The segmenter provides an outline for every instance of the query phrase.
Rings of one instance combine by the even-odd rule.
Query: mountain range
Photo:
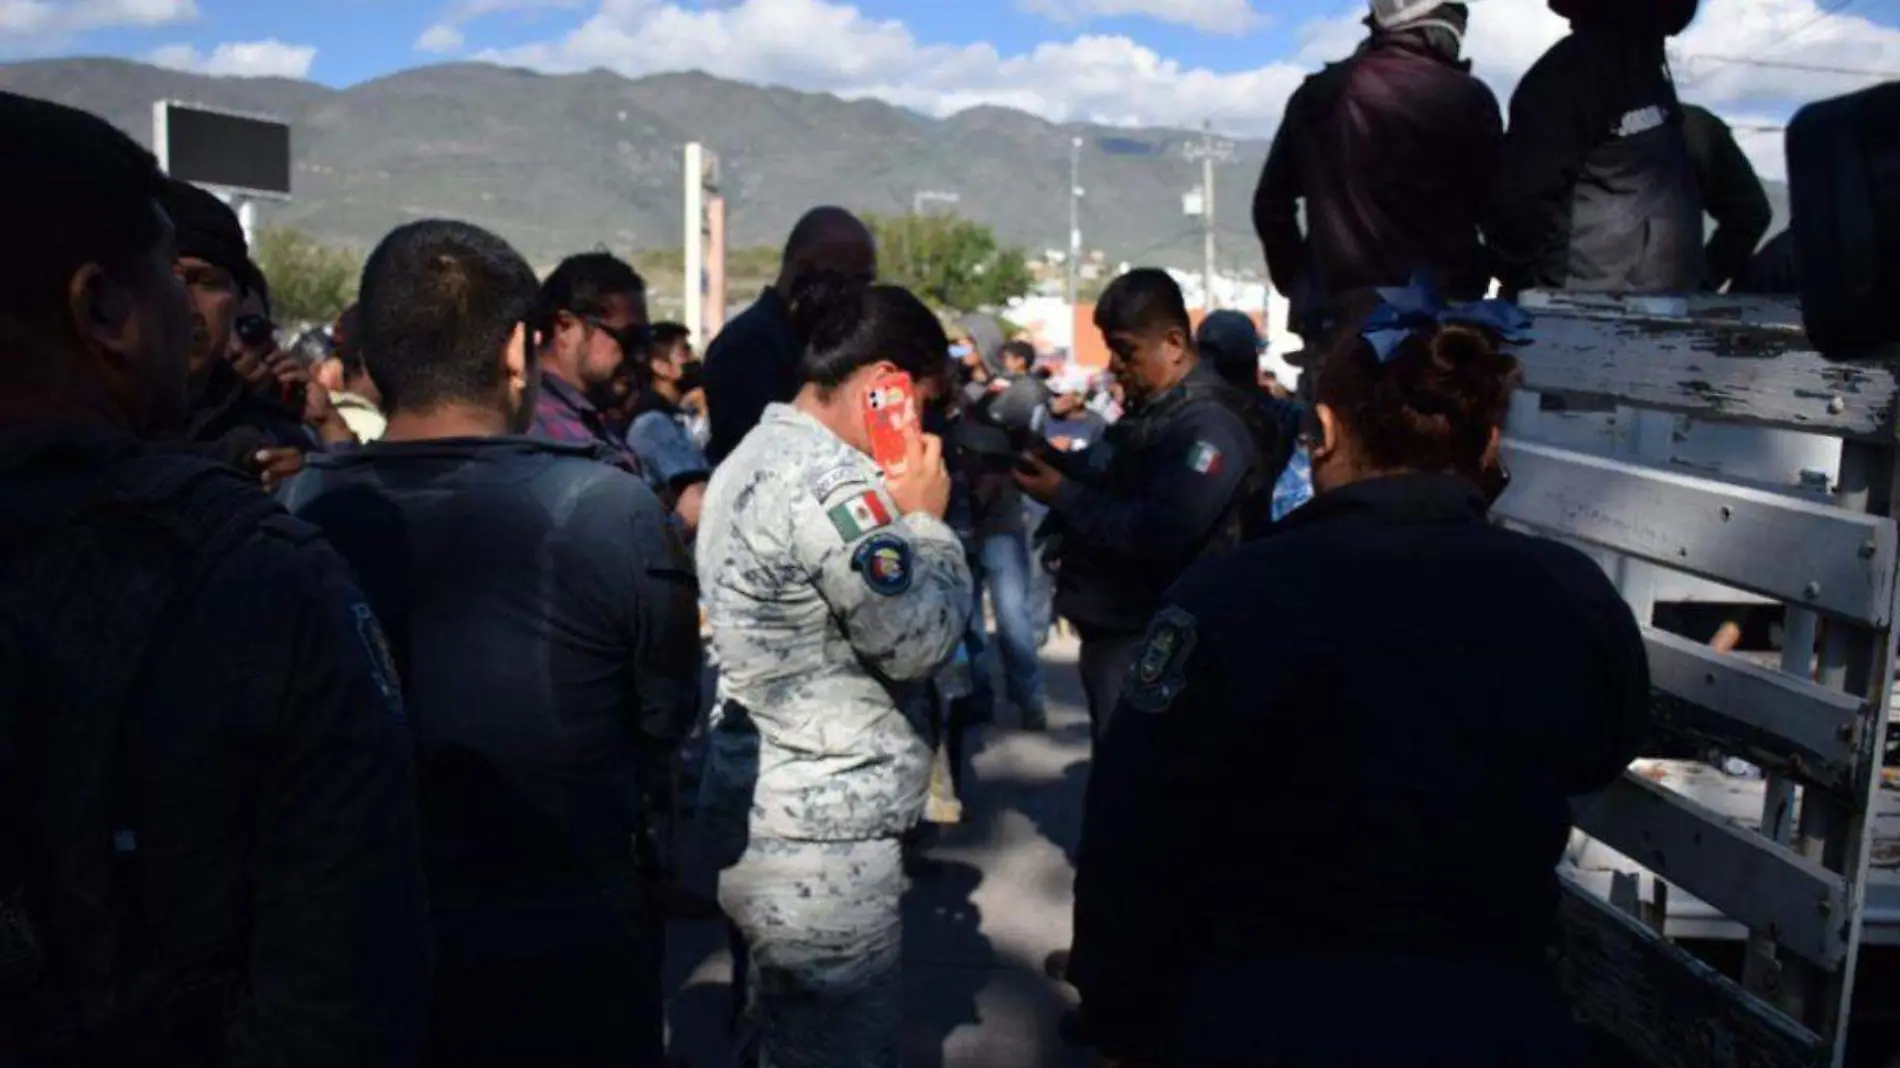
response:
[[[1202,137],[1193,131],[1055,124],[1019,111],[981,106],[940,120],[887,104],[728,81],[699,73],[663,74],[632,80],[605,71],[553,76],[483,64],[456,63],[408,70],[343,89],[275,78],[211,78],[122,60],[79,58],[0,64],[0,88],[92,110],[149,144],[153,101],[169,99],[285,119],[293,126],[293,201],[261,207],[262,222],[296,227],[328,243],[364,249],[393,227],[423,217],[458,217],[493,228],[543,266],[570,252],[604,246],[623,252],[678,248],[682,239],[683,145],[699,140],[717,155],[732,248],[777,244],[803,210],[820,203],[901,215],[926,191],[956,194],[951,210],[992,227],[1002,239],[1035,253],[1068,246],[1071,144],[1079,137],[1084,244],[1118,260],[1200,266],[1200,220],[1184,215],[1181,196],[1200,182],[1202,168],[1186,151]],[[1222,268],[1260,270],[1259,250],[1251,228],[1251,194],[1268,145],[1242,139],[1215,170]],[[1785,189],[1769,190],[1785,219]]]

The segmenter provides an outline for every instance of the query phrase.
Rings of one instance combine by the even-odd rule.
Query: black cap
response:
[[[159,200],[175,226],[178,255],[198,259],[226,269],[241,284],[245,284],[252,271],[248,254],[248,245],[236,213],[215,196],[187,182],[169,178]]]

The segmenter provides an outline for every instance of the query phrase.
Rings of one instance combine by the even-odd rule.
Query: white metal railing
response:
[[[1617,878],[1611,902],[1567,876],[1563,973],[1581,1012],[1655,1064],[1681,1067],[1839,1065],[1843,1052],[1869,874],[1869,854],[1888,716],[1900,537],[1893,517],[1900,486],[1895,454],[1897,384],[1891,364],[1835,363],[1808,347],[1794,303],[1755,297],[1632,298],[1528,293],[1523,302],[1538,320],[1537,341],[1516,351],[1527,374],[1504,453],[1515,479],[1495,511],[1502,522],[1584,546],[1604,563],[1645,625],[1657,599],[1694,588],[1702,598],[1767,601],[1789,608],[1779,671],[1645,626],[1653,683],[1654,735],[1745,758],[1766,772],[1760,821],[1747,825],[1668,785],[1634,773],[1575,806],[1578,828],[1652,873],[1650,884],[1677,886],[1749,931],[1748,964],[1736,983],[1661,937],[1661,907],[1644,910],[1631,879]],[[1695,427],[1723,427],[1730,447],[1760,444],[1784,469],[1731,470],[1682,446],[1685,415]],[[1604,414],[1571,418],[1541,411],[1541,394],[1557,394]]]

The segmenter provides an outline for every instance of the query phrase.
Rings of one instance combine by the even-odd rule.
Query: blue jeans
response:
[[[1054,575],[1050,572],[1034,542],[1034,535],[1048,515],[1048,507],[1032,500],[1024,499],[1025,523],[1029,541],[1028,547],[1030,576],[1029,608],[1038,650],[1047,645],[1054,620],[1053,606],[1054,588]]]
[[[987,587],[996,619],[998,641],[1008,698],[1027,719],[1039,719],[1044,710],[1044,680],[1031,604],[1032,565],[1027,537],[1019,532],[986,535],[978,540],[972,565],[976,601],[970,625],[973,685],[972,703],[985,711],[993,706],[994,696],[989,674],[979,657],[984,648],[982,604],[983,592]]]

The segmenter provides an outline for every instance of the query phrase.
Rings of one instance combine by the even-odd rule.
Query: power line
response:
[[[1712,54],[1695,54],[1684,58],[1691,62],[1705,61],[1759,68],[1886,79],[1900,78],[1900,71],[1849,68],[1826,65],[1765,60],[1754,58]]]
[[[1838,0],[1831,6],[1824,6],[1814,18],[1800,24],[1791,31],[1783,35],[1765,50],[1770,52],[1784,47],[1794,38],[1833,17],[1843,14],[1849,9],[1857,6],[1866,0]]]

